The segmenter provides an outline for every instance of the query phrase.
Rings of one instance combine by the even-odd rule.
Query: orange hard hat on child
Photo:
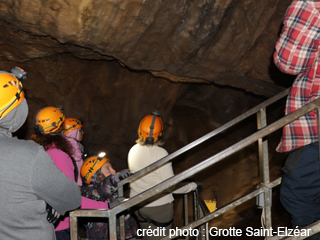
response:
[[[157,142],[161,139],[163,131],[163,124],[160,113],[156,111],[153,111],[152,113],[145,116],[141,121],[139,125],[138,131],[138,135],[141,140],[147,144],[153,144]]]
[[[51,106],[44,108],[39,111],[36,117],[36,125],[41,133],[43,134],[47,134],[52,133],[58,130],[63,122],[65,118],[65,116],[63,112],[62,107],[54,107]]]
[[[0,72],[0,119],[7,115],[8,113],[16,107],[23,101],[24,97],[23,87],[21,81],[25,80],[26,76],[26,72],[20,68],[16,67],[9,72],[1,71]]]
[[[100,154],[95,156],[89,157],[86,159],[85,159],[80,171],[81,176],[84,182],[88,184],[89,184],[93,174],[99,170],[105,163],[110,161],[109,159],[105,157],[105,153],[100,153]]]
[[[67,134],[71,131],[73,130],[82,128],[83,125],[82,125],[81,121],[75,118],[66,118],[64,121],[65,130],[65,134]]]

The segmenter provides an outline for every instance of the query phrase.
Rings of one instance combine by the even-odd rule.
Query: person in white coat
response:
[[[130,150],[128,154],[128,165],[131,173],[133,174],[142,169],[168,155],[168,152],[163,148],[159,146],[163,133],[163,122],[160,113],[154,110],[152,113],[145,116],[141,121],[138,130],[139,139],[135,142],[137,142]],[[160,227],[166,229],[166,237],[168,234],[169,230],[172,226],[174,213],[173,204],[174,199],[172,194],[169,193],[149,203],[138,210],[135,213],[141,229],[155,229]],[[171,161],[164,165],[145,175],[137,180],[130,183],[130,197],[137,195],[172,177],[174,174]],[[187,193],[196,189],[198,184],[192,182],[174,191],[173,193]],[[142,239],[151,239],[153,240],[162,238],[164,236],[149,236],[145,235]]]

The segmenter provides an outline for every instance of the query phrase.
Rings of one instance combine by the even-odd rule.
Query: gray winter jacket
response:
[[[61,171],[56,167],[53,161],[41,146],[32,141],[20,140],[12,136],[12,133],[21,127],[25,121],[28,114],[28,107],[25,99],[20,105],[0,120],[0,227],[0,240],[23,240],[27,239],[38,240],[55,240],[54,226],[47,221],[46,202],[63,215],[67,211],[75,209],[80,206],[81,202],[80,190],[78,185],[70,179]]]

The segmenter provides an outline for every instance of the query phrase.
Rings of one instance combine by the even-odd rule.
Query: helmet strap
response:
[[[36,135],[44,135],[43,128],[39,125],[35,125],[34,127],[34,131]]]
[[[102,159],[103,158],[99,158],[99,156],[97,159],[89,169],[87,174],[85,175],[84,180],[87,181],[88,180],[91,173],[93,172],[96,165],[99,164]]]
[[[2,116],[15,102],[20,100],[22,92],[22,87],[20,88],[19,86],[19,90],[21,90],[15,94],[15,96],[16,98],[2,111],[0,115],[0,118],[2,118]]]
[[[153,136],[154,124],[157,116],[158,115],[153,113],[155,112],[153,112],[152,111],[153,117],[150,128],[149,136],[150,137],[146,138],[146,144],[154,144],[154,138],[151,136]]]
[[[66,132],[70,130],[71,129],[72,129],[81,124],[80,120],[79,122],[78,122],[75,124],[69,127],[69,128],[65,130]]]
[[[64,114],[62,114],[62,115],[59,119],[58,121],[52,123],[51,125],[44,128],[40,126],[38,126],[42,128],[39,130],[43,129],[42,130],[44,134],[44,130],[49,128],[59,126],[60,123],[63,122],[64,118]],[[50,134],[52,134],[51,131]]]

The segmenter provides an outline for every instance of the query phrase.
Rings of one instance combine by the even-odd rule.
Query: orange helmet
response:
[[[163,131],[163,124],[161,116],[159,112],[155,111],[152,112],[152,113],[145,116],[141,121],[138,130],[138,135],[141,140],[147,144],[153,144],[157,142],[161,139]]]
[[[9,73],[5,72],[0,72],[0,119],[7,115],[8,113],[16,107],[23,101],[24,97],[23,87],[21,82],[13,75]]]
[[[85,159],[80,171],[81,177],[82,177],[84,182],[88,184],[90,184],[90,182],[92,175],[100,169],[105,163],[110,161],[109,159],[103,156],[99,156],[100,155],[96,156],[89,157],[86,159]]]
[[[71,131],[77,129],[82,128],[83,125],[82,125],[81,121],[75,118],[66,118],[64,121],[65,130],[65,134],[67,134]]]
[[[62,108],[49,106],[49,107],[44,108],[39,111],[36,117],[36,125],[41,133],[44,134],[52,133],[58,130],[65,118]]]

